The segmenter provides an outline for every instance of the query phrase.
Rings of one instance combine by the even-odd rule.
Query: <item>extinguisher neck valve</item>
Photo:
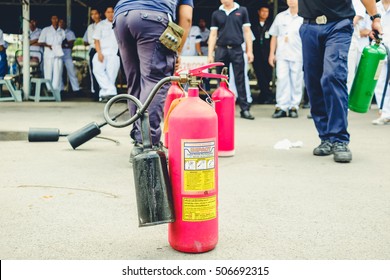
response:
[[[199,91],[198,87],[190,87],[188,90],[188,97],[199,97]]]

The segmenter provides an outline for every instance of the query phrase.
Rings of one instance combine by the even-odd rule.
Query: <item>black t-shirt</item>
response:
[[[244,42],[243,33],[243,24],[250,24],[247,8],[241,6],[234,10],[228,15],[226,15],[225,11],[221,10],[214,11],[212,15],[211,27],[218,27],[218,34],[217,45],[221,46],[232,45],[240,45]]]
[[[330,20],[334,20],[346,18],[352,18],[355,14],[352,2],[352,0],[298,0],[299,10],[299,15],[306,19],[314,19],[319,16],[324,15]]]

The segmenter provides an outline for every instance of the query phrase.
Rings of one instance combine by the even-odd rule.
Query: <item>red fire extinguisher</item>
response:
[[[220,85],[218,89],[212,94],[212,98],[215,103],[215,110],[217,114],[218,118],[218,155],[223,157],[224,156],[233,156],[235,152],[234,138],[235,124],[235,97],[233,91],[232,93],[228,87],[227,79],[221,79]],[[227,72],[227,68],[223,68],[222,74],[225,74]]]
[[[196,69],[190,70],[188,74],[190,80],[189,82],[188,97],[179,103],[171,112],[168,120],[169,132],[169,167],[172,189],[173,204],[176,220],[168,225],[169,244],[178,251],[193,253],[205,252],[211,250],[216,246],[218,239],[218,128],[217,114],[211,106],[199,98],[199,87],[200,80],[196,77],[223,78],[227,76],[202,72],[202,70],[216,66],[222,66],[224,63],[213,63]]]
[[[164,107],[164,121],[168,120],[167,119],[167,116],[172,102],[176,99],[183,97],[185,94],[185,92],[181,86],[180,83],[173,81],[167,93],[167,94]],[[165,131],[164,138],[164,143],[165,147],[168,147],[168,137],[169,133]],[[176,74],[175,72],[175,76],[178,76],[177,72]]]

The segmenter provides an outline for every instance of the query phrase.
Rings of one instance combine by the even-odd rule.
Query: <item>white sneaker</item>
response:
[[[377,119],[372,121],[372,124],[375,125],[383,125],[390,124],[390,118],[386,117],[381,117]]]

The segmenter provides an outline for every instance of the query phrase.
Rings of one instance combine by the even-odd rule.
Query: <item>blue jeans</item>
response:
[[[302,40],[304,79],[311,107],[311,114],[318,132],[321,140],[328,140],[333,143],[336,142],[349,142],[349,133],[347,132],[348,120],[348,101],[347,78],[348,72],[347,61],[353,28],[352,19],[343,19],[338,21],[328,23],[324,25],[305,23],[300,27],[300,35]]]

